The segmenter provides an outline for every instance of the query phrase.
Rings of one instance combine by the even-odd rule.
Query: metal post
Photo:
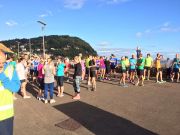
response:
[[[47,24],[42,21],[36,21],[42,25],[42,29],[43,39],[43,44],[42,42],[43,46],[43,56],[45,59],[45,47],[44,34],[44,29],[46,25]]]
[[[31,59],[31,39],[29,39],[29,52],[30,52],[29,56]]]

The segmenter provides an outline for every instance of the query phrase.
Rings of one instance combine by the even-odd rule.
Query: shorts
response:
[[[110,66],[112,70],[114,70],[116,66],[114,65],[112,65]]]
[[[179,73],[179,68],[173,68],[173,73]]]
[[[156,68],[156,72],[158,72],[162,71],[162,68]]]
[[[140,76],[144,75],[144,70],[137,69],[137,75]]]
[[[106,74],[109,74],[111,70],[110,68],[106,68]]]
[[[100,69],[106,69],[106,67],[105,66],[101,66]]]
[[[131,73],[135,73],[136,70],[134,69],[130,69],[129,72]]]
[[[42,90],[44,90],[44,78],[38,78],[39,89],[40,88]]]
[[[148,71],[151,70],[151,67],[144,66],[146,67],[144,68]]]
[[[86,68],[86,74],[89,75],[90,69],[88,68]]]
[[[34,70],[32,69],[30,69],[30,75],[32,76],[34,72]]]
[[[58,86],[62,87],[63,85],[64,80],[64,76],[57,76],[57,86]]]
[[[90,71],[90,77],[96,77],[96,71]]]
[[[130,68],[128,67],[126,67],[126,71],[129,71]]]
[[[120,73],[126,73],[126,70],[122,69],[121,69]]]
[[[34,70],[34,76],[38,76],[38,71],[36,70]]]

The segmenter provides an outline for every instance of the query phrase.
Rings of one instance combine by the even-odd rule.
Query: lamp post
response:
[[[29,56],[31,59],[31,39],[29,39],[29,52],[30,52]]]
[[[20,42],[18,41],[15,42],[18,44],[18,59],[19,57],[19,48]]]
[[[45,49],[44,36],[44,29],[47,24],[42,21],[36,21],[41,24],[43,36],[43,43],[42,41],[43,49],[43,56],[45,59]]]

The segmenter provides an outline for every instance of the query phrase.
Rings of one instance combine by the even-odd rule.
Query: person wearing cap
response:
[[[145,59],[145,65],[144,76],[145,79],[146,75],[146,71],[147,73],[147,80],[149,80],[150,76],[150,72],[153,65],[153,60],[150,54],[151,53],[148,53],[146,58]]]
[[[16,71],[12,65],[5,63],[6,59],[4,54],[1,50],[0,52],[0,135],[13,135],[13,125],[14,115],[13,98],[13,92],[18,92],[18,91],[20,87],[20,81],[19,79]]]

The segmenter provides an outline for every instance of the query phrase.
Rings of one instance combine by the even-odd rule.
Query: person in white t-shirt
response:
[[[19,57],[18,62],[16,66],[16,70],[21,83],[21,93],[24,99],[25,98],[30,98],[30,96],[27,96],[26,91],[26,84],[27,84],[26,80],[27,78],[26,73],[26,69],[24,63],[25,65],[25,59],[24,58],[20,58]]]

